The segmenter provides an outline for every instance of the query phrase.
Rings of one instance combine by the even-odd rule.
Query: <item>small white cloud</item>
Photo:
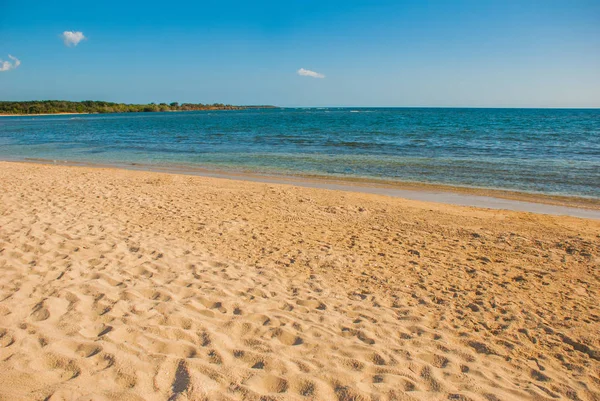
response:
[[[298,75],[302,76],[306,76],[314,78],[325,78],[325,75],[324,75],[320,73],[302,68],[300,68],[297,72]]]
[[[85,39],[86,39],[83,33],[79,31],[75,32],[71,31],[64,31],[61,36],[63,40],[65,45],[70,47],[73,46],[77,46],[78,43]]]
[[[8,58],[13,61],[6,61],[0,60],[0,72],[8,71],[12,69],[16,69],[21,64],[20,60],[15,57],[11,55],[8,55]]]

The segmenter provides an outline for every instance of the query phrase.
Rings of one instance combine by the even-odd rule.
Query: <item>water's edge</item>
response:
[[[343,109],[309,109],[242,110],[229,112],[136,113],[66,116],[19,117],[0,120],[0,158],[15,160],[30,158],[79,161],[85,163],[113,164],[134,163],[162,166],[184,166],[274,176],[328,177],[345,181],[406,182],[485,189],[563,197],[590,198],[600,202],[600,110],[406,109],[370,108]]]
[[[551,196],[509,191],[495,190],[404,182],[375,182],[367,180],[341,179],[337,178],[278,175],[265,175],[193,168],[186,166],[160,166],[130,163],[101,164],[84,162],[56,161],[41,159],[18,160],[0,159],[0,163],[29,163],[60,166],[118,169],[198,176],[225,179],[298,186],[302,187],[365,193],[395,197],[412,200],[488,209],[505,210],[551,215],[562,215],[587,219],[600,220],[600,201],[595,199],[572,197]]]

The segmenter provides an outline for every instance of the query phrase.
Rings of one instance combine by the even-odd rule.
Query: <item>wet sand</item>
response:
[[[0,399],[261,400],[542,400],[546,399],[597,400],[600,396],[600,222],[596,220],[459,206],[397,198],[384,195],[186,175],[113,169],[0,162]]]
[[[489,188],[482,188],[411,182],[367,179],[351,177],[338,178],[334,177],[299,175],[268,175],[249,172],[213,170],[195,166],[177,165],[166,166],[134,163],[119,163],[105,164],[32,158],[23,160],[5,160],[15,162],[37,163],[53,165],[101,168],[116,168],[139,171],[159,172],[275,184],[281,184],[312,188],[331,189],[341,191],[369,193],[422,201],[462,206],[473,206],[482,208],[508,210],[544,214],[569,216],[600,220],[600,199],[593,198],[521,192]]]

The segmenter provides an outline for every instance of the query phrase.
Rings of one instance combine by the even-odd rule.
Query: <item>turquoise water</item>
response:
[[[444,109],[412,108],[370,109],[327,108],[323,109],[277,109],[172,113],[150,113],[62,116],[0,117],[0,158],[9,160],[42,159],[99,163],[136,163],[157,166],[179,166],[273,174],[316,175],[424,182],[600,198],[600,110],[500,109]]]

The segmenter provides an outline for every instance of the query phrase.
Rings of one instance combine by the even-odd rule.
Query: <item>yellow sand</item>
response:
[[[600,400],[600,221],[440,205],[373,195],[157,173],[0,162],[0,399],[5,400],[470,400]]]

